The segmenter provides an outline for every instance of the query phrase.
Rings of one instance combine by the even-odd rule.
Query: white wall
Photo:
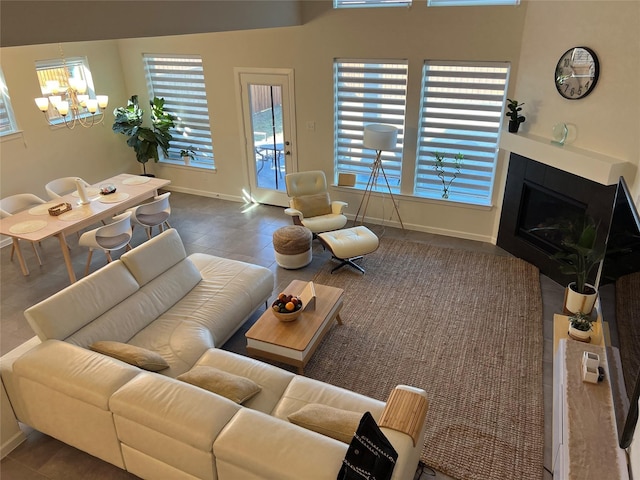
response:
[[[579,133],[574,145],[637,162],[640,158],[637,79],[640,75],[640,2],[618,1],[525,1],[517,7],[426,8],[426,2],[419,1],[411,8],[330,10],[328,2],[307,2],[304,10],[306,22],[303,26],[269,29],[65,44],[65,55],[88,55],[98,90],[106,90],[110,97],[109,110],[126,103],[128,96],[138,93],[145,104],[147,98],[141,53],[189,53],[203,55],[218,172],[206,174],[191,170],[153,165],[156,174],[171,179],[175,188],[204,194],[238,198],[248,183],[242,148],[238,103],[235,93],[233,67],[294,68],[295,76],[298,170],[317,168],[333,173],[333,100],[332,63],[334,58],[405,58],[410,62],[405,157],[411,163],[415,154],[421,68],[424,59],[454,60],[459,59],[509,61],[513,65],[508,95],[526,103],[524,130],[549,138],[551,126],[559,121],[576,123]],[[132,150],[124,145],[124,137],[111,133],[109,120],[105,127],[70,132],[48,128],[32,100],[39,93],[33,65],[35,60],[57,57],[57,45],[1,48],[0,60],[24,137],[0,143],[0,195],[29,191],[40,194],[48,178],[77,174],[95,181],[120,171],[140,171]],[[479,208],[400,196],[400,213],[408,228],[489,241],[495,240],[507,163],[506,153],[500,152],[493,208]],[[602,71],[599,83],[591,96],[579,101],[563,100],[554,89],[553,72],[557,60],[564,51],[574,45],[586,45],[594,49],[601,59]],[[347,213],[354,214],[361,196],[343,188],[332,193],[351,203]],[[380,213],[379,202],[370,206],[368,213]],[[305,129],[306,121],[316,121],[314,132]],[[631,186],[638,196],[640,182],[634,181]],[[391,211],[387,198],[386,213]]]
[[[575,146],[625,160],[640,166],[640,82],[640,1],[589,0],[573,1],[529,1],[523,36],[519,70],[515,85],[515,96],[525,103],[526,122],[522,126],[523,131],[550,139],[553,125],[560,122],[570,124],[577,133]],[[556,91],[553,79],[554,67],[561,54],[573,46],[586,46],[594,50],[600,61],[600,79],[589,97],[576,101],[563,99]],[[636,203],[640,205],[640,175],[626,179],[633,192]]]
[[[31,192],[46,199],[45,184],[52,179],[68,176],[79,176],[90,182],[95,182],[124,171],[138,172],[131,160],[131,149],[124,144],[125,137],[118,137],[111,131],[113,99],[125,97],[124,83],[117,46],[114,41],[99,41],[76,44],[65,44],[64,49],[65,57],[86,56],[93,75],[96,91],[109,95],[111,104],[104,124],[87,129],[77,125],[72,131],[64,127],[50,127],[35,104],[34,98],[41,95],[35,69],[35,61],[40,60],[60,58],[60,52],[57,44],[3,48],[0,52],[0,59],[20,133],[2,138],[0,145],[0,193],[2,197],[18,193]]]

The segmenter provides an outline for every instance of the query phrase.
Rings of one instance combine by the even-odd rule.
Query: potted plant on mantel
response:
[[[569,336],[575,340],[589,343],[591,339],[591,334],[593,320],[590,315],[579,311],[573,314],[568,318],[569,322]]]
[[[523,103],[519,104],[517,100],[507,99],[508,102],[507,107],[509,111],[505,114],[510,118],[508,125],[508,131],[512,133],[517,133],[519,128],[520,124],[525,122],[526,118],[518,113],[522,110],[521,106],[525,104]]]
[[[158,149],[159,147],[168,158],[168,151],[172,137],[169,131],[174,125],[174,117],[169,113],[164,111],[164,99],[155,97],[150,102],[151,112],[150,116],[151,127],[142,127],[144,111],[139,106],[137,95],[133,95],[129,100],[126,107],[119,107],[114,110],[115,120],[111,130],[128,136],[127,144],[134,149],[137,161],[142,164],[144,176],[153,176],[146,173],[146,164],[152,157],[157,164],[159,157]]]

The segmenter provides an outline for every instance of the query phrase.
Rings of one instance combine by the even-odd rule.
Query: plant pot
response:
[[[566,312],[573,313],[582,312],[588,314],[592,312],[598,293],[594,286],[589,284],[584,284],[590,293],[582,294],[575,291],[576,283],[572,282],[567,287],[565,291],[565,300],[564,309]]]
[[[185,165],[190,165],[190,163],[191,157],[187,155],[188,156],[182,156],[182,159]]]
[[[508,123],[508,131],[511,133],[517,133],[519,129],[520,122],[510,120]]]
[[[577,329],[570,325],[569,330],[569,336],[575,340],[583,342],[588,343],[591,341],[591,331],[585,331]]]

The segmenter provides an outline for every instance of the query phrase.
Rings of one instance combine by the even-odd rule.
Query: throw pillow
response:
[[[339,480],[361,480],[365,478],[374,478],[378,480],[390,480],[398,455],[392,445],[378,426],[375,420],[370,413],[366,412],[362,417],[355,434],[352,439],[337,478]]]
[[[196,366],[189,371],[176,377],[177,379],[191,384],[225,397],[239,404],[241,404],[254,396],[261,391],[261,387],[250,379],[223,371],[214,367],[206,366]]]
[[[292,200],[292,207],[302,213],[304,217],[313,217],[332,213],[329,195],[325,191],[325,193],[295,197]]]
[[[290,422],[321,434],[328,436],[346,443],[350,442],[360,422],[361,414],[357,412],[349,411],[336,408],[320,404],[311,403],[306,405],[299,410],[289,415],[288,418]]]
[[[156,372],[168,368],[169,366],[165,359],[157,353],[144,348],[115,341],[97,341],[88,347],[92,350],[107,355],[143,369]]]

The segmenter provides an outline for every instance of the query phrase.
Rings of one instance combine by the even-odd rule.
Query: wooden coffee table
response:
[[[280,362],[297,367],[298,373],[303,374],[305,366],[332,325],[334,318],[338,324],[343,324],[339,314],[343,304],[343,289],[318,284],[314,283],[316,295],[316,303],[315,310],[304,310],[296,320],[289,322],[283,322],[277,319],[269,307],[246,333],[248,354],[252,356]],[[283,291],[288,294],[299,295],[308,282],[298,280],[294,280]]]

